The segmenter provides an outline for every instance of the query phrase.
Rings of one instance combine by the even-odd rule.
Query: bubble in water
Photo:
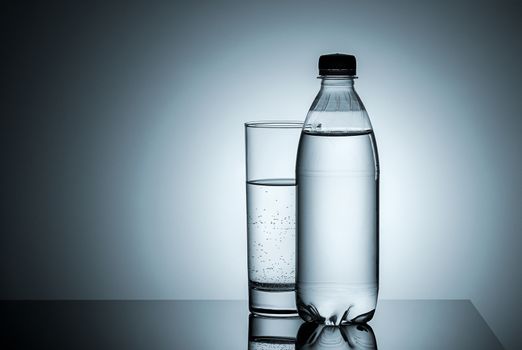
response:
[[[248,184],[247,188],[249,200],[253,200],[258,204],[254,207],[259,211],[247,213],[252,218],[257,217],[256,221],[251,220],[248,229],[250,249],[259,253],[256,258],[249,260],[249,277],[251,281],[267,284],[272,286],[280,284],[288,288],[288,284],[295,284],[295,224],[291,225],[294,220],[288,220],[296,215],[291,206],[295,200],[295,185],[283,186],[264,186],[259,184],[254,185]],[[265,221],[260,213],[269,215]],[[265,242],[263,247],[259,242]],[[282,259],[281,254],[287,257]]]

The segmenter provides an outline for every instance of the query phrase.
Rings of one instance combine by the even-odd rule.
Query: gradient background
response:
[[[518,2],[490,1],[444,1],[429,2],[297,1],[200,1],[165,4],[30,5],[4,1],[0,7],[1,62],[0,97],[1,212],[0,259],[0,299],[242,299],[247,298],[243,121],[259,119],[303,119],[319,87],[316,65],[319,54],[337,52],[355,53],[359,63],[357,89],[369,111],[376,133],[382,166],[381,241],[381,297],[405,299],[428,298],[470,298],[503,343],[510,348],[522,347],[519,317],[522,309],[521,242],[521,106],[522,9]]]

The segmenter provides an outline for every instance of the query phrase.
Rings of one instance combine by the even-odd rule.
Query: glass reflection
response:
[[[377,349],[377,342],[372,328],[366,324],[355,324],[340,326],[328,326],[309,323],[305,323],[300,328],[297,337],[295,349],[331,350],[336,349],[356,349],[360,350]]]
[[[249,315],[249,325],[248,348],[250,350],[260,350],[264,349],[279,350],[295,350],[296,336],[301,325],[305,322],[298,317],[278,317],[278,318],[253,315]]]

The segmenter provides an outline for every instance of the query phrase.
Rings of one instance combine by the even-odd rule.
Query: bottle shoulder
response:
[[[373,130],[370,119],[362,101],[354,89],[321,89],[314,100],[305,120],[304,130],[312,133],[321,132],[364,132]]]
[[[303,129],[306,132],[314,134],[319,133],[344,133],[348,134],[361,133],[370,133],[373,129],[368,115],[365,110],[353,111],[336,111],[332,112],[322,111],[314,111],[310,110],[305,121]]]
[[[366,110],[360,97],[354,88],[350,87],[351,88],[321,88],[314,100],[310,108],[311,111],[326,111],[324,112],[332,111],[355,111]]]

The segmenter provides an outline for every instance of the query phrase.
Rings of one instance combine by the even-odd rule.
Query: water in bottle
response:
[[[367,322],[372,318],[377,303],[378,283],[378,223],[379,173],[377,149],[373,129],[363,103],[354,89],[355,69],[355,57],[350,55],[335,54],[321,56],[319,63],[321,88],[311,107],[304,124],[299,146],[296,169],[297,193],[297,269],[296,289],[298,312],[303,319],[329,325]]]

